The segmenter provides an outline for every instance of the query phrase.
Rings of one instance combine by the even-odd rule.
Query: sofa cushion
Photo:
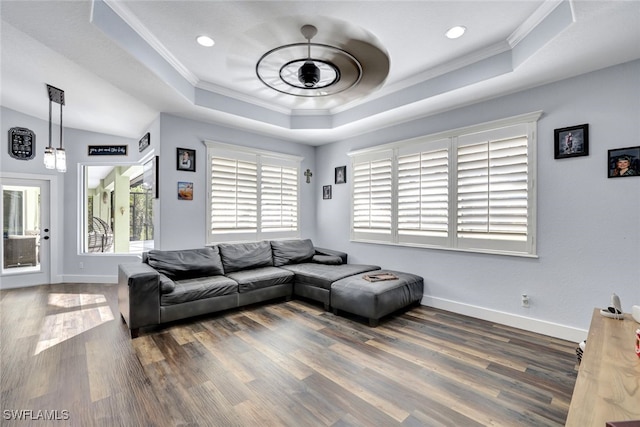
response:
[[[249,269],[271,266],[273,266],[272,252],[270,242],[265,241],[260,242],[242,243],[222,243],[218,245],[225,273],[229,273]]]
[[[296,283],[327,289],[331,289],[331,284],[336,281],[353,275],[381,269],[379,266],[371,265],[350,264],[334,265],[330,265],[314,263],[297,264],[279,267],[294,272]]]
[[[161,293],[163,294],[167,294],[173,292],[175,288],[175,282],[167,277],[167,276],[161,273],[160,276],[160,285]]]
[[[240,271],[229,273],[227,276],[237,282],[239,286],[238,290],[241,293],[257,289],[269,287],[275,285],[292,282],[294,277],[294,273],[290,271],[281,269],[276,267],[264,267],[260,268]]]
[[[233,280],[223,276],[208,276],[206,277],[192,278],[183,280],[175,281],[175,289],[170,293],[161,295],[160,299],[163,306],[179,304],[196,300],[226,295],[238,294],[238,283]]]
[[[172,280],[179,280],[191,278],[208,276],[223,275],[224,272],[218,249],[214,247],[209,247],[205,248],[167,251],[153,250],[148,252],[147,261],[149,265]]]
[[[312,262],[321,264],[332,265],[340,265],[344,262],[342,262],[342,258],[338,256],[328,255],[314,255],[312,258]]]
[[[309,239],[302,240],[297,239],[293,240],[287,240],[271,241],[271,246],[273,254],[273,265],[276,267],[289,264],[296,264],[304,262],[308,262],[313,258],[315,251],[312,241]]]

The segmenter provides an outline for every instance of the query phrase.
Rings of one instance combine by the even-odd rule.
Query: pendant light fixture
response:
[[[63,122],[62,107],[65,103],[64,95],[64,91],[47,84],[49,100],[49,144],[45,149],[44,160],[45,168],[50,169],[55,169],[59,172],[66,172],[66,153],[63,147]],[[59,148],[57,149],[52,146],[52,104],[54,102],[60,105],[60,131]]]

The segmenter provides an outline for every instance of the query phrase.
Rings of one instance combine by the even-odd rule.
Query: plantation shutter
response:
[[[536,128],[541,112],[534,112],[514,117],[363,149],[349,153],[352,160],[352,207],[351,238],[356,241],[459,250],[464,251],[521,256],[536,256]]]
[[[526,251],[528,238],[529,187],[528,176],[529,170],[527,125],[518,125],[492,131],[459,137],[457,153],[457,230],[458,247],[463,248],[507,249],[513,251]]]
[[[257,162],[253,161],[213,156],[211,162],[211,234],[220,234],[239,233],[237,234],[257,233],[258,219],[257,192]]]
[[[205,142],[208,148],[207,155],[210,166],[208,183],[209,209],[209,221],[207,243],[250,241],[299,237],[299,186],[298,181],[301,157],[293,156],[219,143]]]
[[[448,236],[449,220],[449,139],[429,143],[429,150],[415,152],[416,148],[422,150],[423,146],[401,149],[398,158],[398,243],[437,244],[444,245]]]
[[[353,159],[353,181],[352,234],[355,239],[375,241],[391,241],[392,209],[392,151],[384,151],[369,155],[360,155]]]
[[[275,159],[263,159],[263,163],[261,169],[261,224],[263,232],[277,232],[296,231],[298,227],[298,171],[296,167],[287,166],[282,164]]]

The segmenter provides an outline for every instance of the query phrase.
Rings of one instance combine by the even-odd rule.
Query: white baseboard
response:
[[[118,279],[117,275],[62,275],[62,281],[66,283],[97,283],[116,284],[118,283]]]
[[[445,299],[428,296],[424,295],[420,304],[465,315],[476,318],[501,324],[549,336],[579,343],[587,337],[588,331],[586,330],[517,315],[462,303]]]

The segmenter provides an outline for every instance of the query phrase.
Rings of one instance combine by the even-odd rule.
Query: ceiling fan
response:
[[[314,21],[325,30],[319,33],[318,26],[306,23],[297,28],[307,42],[295,42],[268,48],[261,54],[255,65],[255,74],[265,87],[280,93],[301,98],[339,98],[341,102],[352,100],[368,95],[383,84],[389,72],[390,61],[388,55],[374,36],[362,29],[345,22],[325,17],[313,17]],[[256,51],[258,46],[273,38],[295,40],[295,36],[287,36],[280,21],[246,32],[252,36],[237,48],[241,51]],[[290,32],[293,23],[310,18],[298,17],[290,19],[284,27]],[[228,61],[228,65],[237,67],[240,73],[240,61],[231,61],[236,58],[233,54]],[[320,39],[324,42],[311,41],[315,38]],[[249,65],[242,61],[244,67]]]

